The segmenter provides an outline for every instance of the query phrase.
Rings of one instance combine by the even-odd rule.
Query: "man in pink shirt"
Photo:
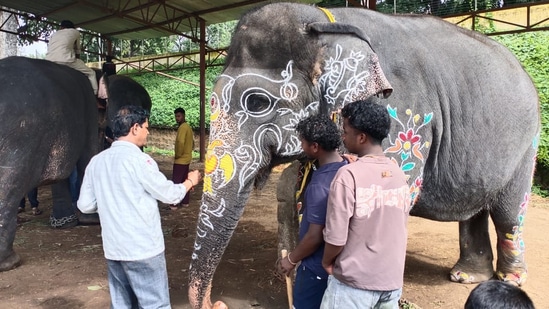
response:
[[[348,309],[383,308],[391,308],[398,309],[398,302],[402,293],[404,267],[407,241],[407,221],[411,201],[405,175],[400,168],[385,155],[381,144],[383,139],[387,137],[390,129],[390,120],[387,110],[380,105],[363,101],[357,101],[347,105],[340,111],[344,121],[343,128],[343,142],[348,151],[357,155],[357,161],[340,168],[331,184],[324,232],[325,248],[322,264],[329,274],[328,283],[321,305],[322,309],[344,308]]]

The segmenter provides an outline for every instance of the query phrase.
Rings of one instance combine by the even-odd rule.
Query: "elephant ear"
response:
[[[370,42],[370,38],[359,28],[355,26],[349,24],[341,23],[336,23],[315,22],[307,25],[306,30],[310,32],[322,33],[333,34],[345,34],[354,35],[360,39],[366,42],[373,51],[373,48]]]

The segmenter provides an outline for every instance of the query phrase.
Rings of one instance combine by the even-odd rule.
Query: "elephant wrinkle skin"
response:
[[[455,282],[474,283],[495,277],[521,285],[526,279],[527,271],[524,259],[523,223],[529,199],[540,128],[539,102],[536,90],[530,78],[510,51],[486,36],[459,27],[432,16],[420,15],[389,15],[359,8],[332,8],[329,15],[315,6],[292,3],[270,3],[256,8],[243,15],[236,27],[226,59],[225,67],[215,84],[210,98],[211,112],[211,131],[205,167],[204,188],[190,270],[189,299],[193,308],[213,308],[210,298],[213,274],[240,218],[253,186],[260,187],[274,166],[303,157],[295,128],[298,121],[312,114],[327,114],[341,124],[338,111],[346,104],[358,99],[371,100],[386,107],[392,122],[390,135],[384,142],[385,152],[406,174],[412,197],[411,214],[433,220],[459,222],[459,259],[450,272],[450,279]],[[279,212],[279,234],[288,237],[297,237],[295,215],[295,176],[282,176],[277,191],[280,207],[292,207]],[[497,233],[497,264],[494,272],[488,224],[491,218]],[[296,239],[283,239],[284,248],[291,248]]]
[[[0,60],[0,110],[2,129],[0,137],[0,166],[9,166],[9,169],[0,169],[0,261],[0,272],[19,266],[20,258],[12,249],[16,230],[17,207],[22,196],[31,189],[43,184],[53,183],[68,178],[75,166],[82,175],[88,162],[98,151],[99,147],[97,135],[98,129],[96,101],[89,80],[81,73],[69,67],[44,60],[21,57],[10,57]],[[67,180],[66,192],[70,202]],[[57,182],[52,188],[58,186]]]

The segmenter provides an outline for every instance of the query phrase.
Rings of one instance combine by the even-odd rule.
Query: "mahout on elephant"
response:
[[[97,113],[94,94],[88,79],[81,73],[71,68],[48,61],[21,57],[8,57],[0,61],[0,111],[2,127],[0,147],[0,209],[0,271],[8,270],[20,265],[20,256],[12,250],[17,222],[17,206],[22,196],[35,187],[68,178],[75,166],[83,173],[90,158],[98,152],[97,134],[98,130]],[[59,187],[58,183],[52,186],[52,192],[57,192]]]
[[[289,3],[273,3],[253,9],[243,15],[235,29],[222,74],[218,77],[211,96],[211,133],[205,165],[204,188],[190,270],[189,300],[193,308],[212,308],[210,296],[214,272],[237,225],[251,191],[264,184],[274,166],[302,157],[299,141],[294,129],[296,123],[307,115],[319,113],[336,116],[343,105],[359,99],[371,100],[386,107],[392,119],[391,133],[384,143],[385,154],[393,159],[407,175],[412,197],[412,215],[440,221],[459,221],[460,257],[450,272],[451,281],[466,283],[480,282],[494,277],[520,285],[524,283],[527,274],[522,236],[524,217],[528,203],[540,129],[538,97],[533,82],[509,50],[484,35],[461,28],[432,16],[390,15],[358,8],[336,8],[327,10],[312,6]],[[296,163],[283,172],[279,186],[279,234],[284,235],[281,247],[293,248],[295,233],[289,230],[295,217],[294,183],[298,177]],[[497,236],[497,265],[494,273],[488,227],[489,217],[493,221]]]

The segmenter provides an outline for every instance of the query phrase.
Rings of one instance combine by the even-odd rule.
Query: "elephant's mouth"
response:
[[[259,190],[263,188],[267,181],[272,171],[272,166],[269,165],[259,170],[254,180],[254,187]]]
[[[381,101],[388,98],[392,93],[392,89],[388,89],[380,91],[376,94],[365,99],[365,101],[378,104],[381,104]]]

